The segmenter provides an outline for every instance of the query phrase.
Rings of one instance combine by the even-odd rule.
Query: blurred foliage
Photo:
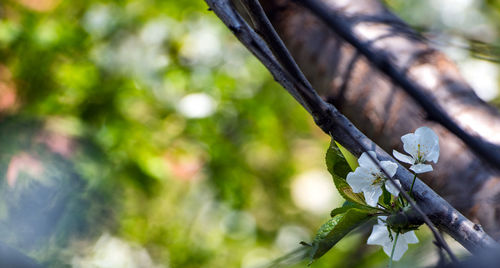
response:
[[[314,233],[329,217],[329,211],[342,202],[324,164],[324,157],[329,141],[302,108],[274,82],[265,69],[237,41],[200,0],[88,1],[34,0],[5,0],[0,3],[0,240],[51,267],[257,267],[298,248],[301,240],[310,242]],[[379,249],[364,245],[370,226],[365,226],[341,242],[320,260],[313,267],[351,267],[384,266],[387,259]],[[416,261],[436,253],[415,247],[399,265],[412,267]],[[484,3],[499,8],[495,1]],[[322,206],[307,200],[320,200]],[[308,261],[302,261],[296,267],[303,267]]]

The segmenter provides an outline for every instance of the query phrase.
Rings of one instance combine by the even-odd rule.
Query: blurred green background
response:
[[[0,241],[50,267],[259,267],[300,247],[299,241],[311,241],[317,228],[328,219],[330,210],[342,203],[324,164],[324,157],[329,141],[300,106],[275,83],[265,69],[236,40],[201,0],[85,1],[41,0],[1,0],[0,6]],[[476,44],[476,38],[461,28],[452,28],[433,1],[401,1],[386,1],[409,22],[427,29],[453,33],[453,41],[460,45],[450,45],[450,38],[435,39],[459,62],[472,61],[488,70],[489,88],[484,98],[495,101],[498,84],[497,65],[477,60],[462,45]],[[366,226],[339,244],[312,267],[384,267],[388,259],[379,248],[364,245],[371,226]],[[461,1],[463,9],[455,12],[468,13],[473,8],[488,33],[484,42],[497,43],[499,4],[494,1]],[[410,250],[396,267],[435,264],[438,258],[425,231],[420,231],[420,244],[410,246]],[[296,254],[285,257],[285,267],[293,263]],[[301,261],[293,267],[304,267],[308,261]],[[434,10],[431,20],[425,10]],[[476,25],[464,19],[463,26]]]

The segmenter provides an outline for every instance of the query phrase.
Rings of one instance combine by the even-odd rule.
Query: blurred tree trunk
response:
[[[469,218],[478,222],[496,239],[500,238],[500,201],[500,177],[497,171],[490,168],[470,151],[460,140],[439,125],[425,118],[425,112],[402,90],[393,85],[386,77],[373,67],[349,45],[334,33],[316,17],[303,8],[288,0],[269,0],[261,2],[277,31],[312,84],[324,98],[331,102],[363,132],[388,152],[394,149],[402,151],[401,136],[425,125],[434,129],[440,137],[441,155],[434,172],[418,176]],[[361,39],[382,50],[403,70],[413,79],[423,87],[428,95],[441,106],[465,129],[480,136],[493,143],[500,144],[500,116],[498,112],[478,98],[459,73],[455,65],[440,52],[431,47],[425,40],[416,34],[401,20],[391,13],[377,0],[323,0],[330,7],[341,11],[355,23],[355,32]]]

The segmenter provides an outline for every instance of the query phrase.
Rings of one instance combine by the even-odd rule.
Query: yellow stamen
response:
[[[372,183],[372,185],[378,185],[383,183],[385,179],[385,177],[383,175],[379,174],[373,174],[371,175],[375,177],[375,179]]]

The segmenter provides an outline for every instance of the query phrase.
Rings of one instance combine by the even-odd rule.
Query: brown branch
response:
[[[383,53],[374,49],[372,45],[364,43],[355,36],[352,25],[348,23],[348,19],[337,11],[330,9],[320,1],[314,0],[294,0],[308,9],[320,18],[341,37],[353,46],[373,64],[378,69],[392,79],[393,82],[398,85],[404,90],[424,109],[428,116],[428,119],[435,121],[443,126],[453,133],[464,142],[467,146],[495,168],[500,168],[500,148],[496,145],[485,141],[478,137],[473,136],[464,130],[438,105],[425,95],[422,89],[401,70],[393,64],[389,58]]]
[[[409,96],[401,90],[354,48],[335,33],[311,12],[289,0],[269,0],[261,2],[272,23],[306,76],[323,98],[334,104],[346,116],[366,135],[387,151],[402,150],[401,136],[423,125],[431,127],[439,135],[441,151],[439,162],[432,173],[422,174],[420,178],[466,216],[481,225],[491,235],[500,240],[500,174],[468,148],[462,141],[437,123],[427,120],[424,110]],[[461,76],[455,64],[416,33],[400,19],[392,13],[378,0],[358,0],[354,1],[332,0],[324,1],[330,8],[342,13],[353,26],[356,34],[365,44],[369,44],[385,55],[410,78],[421,86],[426,95],[446,110],[461,127],[489,142],[500,144],[500,114],[497,110],[478,98],[470,87]]]
[[[296,78],[307,87],[312,87],[288,51],[285,45],[272,26],[259,2],[256,0],[240,0],[245,8],[252,21],[255,28],[254,30],[263,38],[284,69],[288,71],[292,77]]]
[[[367,149],[375,151],[378,159],[396,161],[356,128],[332,106],[327,105],[316,95],[310,95],[306,88],[281,67],[269,50],[260,46],[265,44],[259,37],[234,10],[228,0],[205,0],[210,7],[237,37],[268,69],[276,80],[289,92],[296,97],[298,95],[306,100],[306,104],[315,110],[316,114],[312,114],[317,124],[327,133],[332,133],[333,138],[353,153],[358,156]],[[450,235],[471,251],[475,252],[482,248],[495,246],[496,242],[483,231],[457,211],[431,189],[417,179],[414,188],[415,199],[424,212],[436,226]],[[414,176],[402,166],[398,164],[398,170],[394,178],[399,179],[405,189],[408,189]],[[328,118],[321,118],[326,114]],[[345,131],[335,131],[340,129]]]
[[[307,103],[315,103],[323,113],[317,115],[320,122],[328,122],[332,113],[338,112],[335,107],[323,101],[305,78],[280,38],[269,21],[262,8],[257,0],[243,0],[243,3],[258,32],[270,46],[277,58],[282,64],[284,69],[288,71],[290,75],[288,79],[293,81],[296,76],[300,78],[302,85],[297,87],[299,95],[306,97],[314,96],[309,100],[304,101]],[[446,242],[440,234],[427,216],[417,204],[413,200],[394,180],[372,155],[368,154],[371,159],[389,179],[395,188],[397,188],[403,196],[412,206],[417,212],[425,223],[430,229],[436,240],[438,245],[444,249],[448,254],[453,262],[457,262],[457,259]],[[323,126],[319,122],[318,126],[330,134],[338,127],[363,149],[364,152],[368,152],[368,149],[366,148],[347,131],[343,125],[333,126]],[[294,84],[298,84],[295,80]],[[308,93],[301,93],[304,91]]]

